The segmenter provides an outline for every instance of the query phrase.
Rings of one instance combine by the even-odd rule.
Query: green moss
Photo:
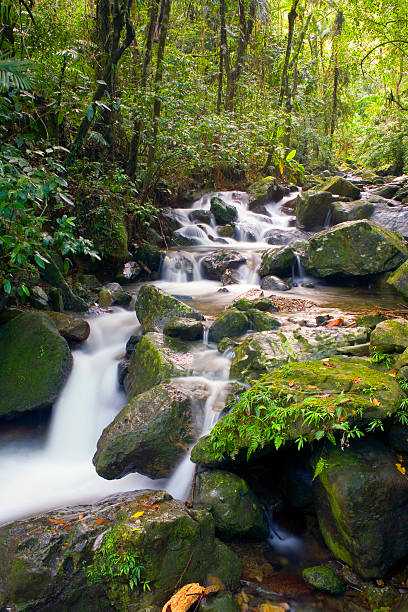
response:
[[[166,324],[175,319],[184,317],[201,319],[202,317],[191,308],[179,300],[154,286],[146,284],[140,290],[135,305],[136,315],[145,332],[150,331],[157,331],[165,326]]]
[[[225,337],[238,337],[244,334],[249,329],[249,322],[247,316],[239,310],[235,308],[230,308],[223,313],[214,321],[209,330],[209,340],[212,342],[220,342]]]

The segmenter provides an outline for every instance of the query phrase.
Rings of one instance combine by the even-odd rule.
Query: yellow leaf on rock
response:
[[[399,472],[403,475],[407,474],[406,473],[406,468],[401,465],[400,463],[397,463],[395,464]]]
[[[136,519],[141,517],[144,513],[144,511],[139,511],[137,512],[130,517]]]

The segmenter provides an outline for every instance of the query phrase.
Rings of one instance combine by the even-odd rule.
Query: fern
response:
[[[32,76],[31,71],[33,67],[32,62],[15,59],[8,59],[0,60],[0,90],[2,93],[6,93],[12,90],[19,92],[28,91],[32,88]]]

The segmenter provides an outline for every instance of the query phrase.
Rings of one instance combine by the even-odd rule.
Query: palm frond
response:
[[[14,89],[18,92],[31,90],[32,84],[32,77],[31,70],[33,66],[32,62],[12,58],[0,60],[0,90],[2,93],[10,91]]]

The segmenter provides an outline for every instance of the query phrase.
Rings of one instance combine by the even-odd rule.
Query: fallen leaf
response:
[[[78,520],[82,520],[83,519],[83,515],[81,513],[78,517]]]
[[[56,530],[54,529],[52,529],[50,530],[52,534],[55,534],[56,532]]]
[[[292,380],[287,384],[291,387],[293,387],[295,385],[295,381],[293,380]]]
[[[389,372],[388,370],[388,375],[393,376],[391,377],[395,377],[397,373],[397,371],[395,370],[390,370]]]
[[[63,528],[66,530],[68,530],[72,529],[73,525],[67,525]]]
[[[332,412],[335,410],[335,406],[333,405],[329,406],[328,405],[328,410]]]
[[[377,579],[376,582],[378,586],[384,586],[385,582],[384,584],[384,580],[380,579]]]
[[[208,575],[208,581],[210,585],[211,586],[207,587],[207,592],[216,592],[220,591],[225,590],[225,586],[223,582],[216,576],[212,575]]]
[[[156,509],[160,509],[160,505],[158,504],[154,504],[153,508],[154,506],[154,509],[158,510]]]
[[[66,522],[65,520],[59,519],[49,519],[49,523],[50,522],[54,524],[65,524]]]
[[[69,546],[69,543],[68,542],[64,542],[63,545],[64,546]]]
[[[136,519],[141,517],[144,513],[144,511],[139,511],[137,512],[130,517]]]
[[[337,403],[339,405],[343,405],[347,403],[351,402],[351,398],[346,398],[342,400]]]
[[[316,395],[316,398],[323,399],[329,398],[330,396],[330,394],[326,393],[328,394]]]
[[[341,326],[344,324],[344,320],[343,316],[338,318],[330,321],[324,326],[329,327],[334,327]]]
[[[362,379],[358,377],[354,377],[356,378],[353,378],[353,382],[356,383],[361,383]]]
[[[374,397],[375,398],[371,398],[370,400],[373,405],[378,406],[380,405],[380,403],[378,399]]]
[[[396,465],[398,471],[403,475],[407,474],[406,473],[406,468],[401,465],[400,463],[396,463],[395,465]]]
[[[100,518],[95,520],[95,524],[99,524],[103,523],[105,519],[104,518]]]
[[[403,463],[404,460],[402,456],[401,455],[397,455],[397,458],[399,462]]]
[[[335,368],[335,365],[327,361],[325,361],[324,360],[323,365],[327,367]]]

